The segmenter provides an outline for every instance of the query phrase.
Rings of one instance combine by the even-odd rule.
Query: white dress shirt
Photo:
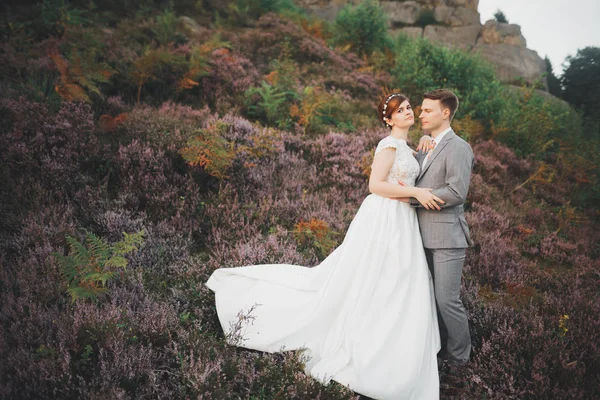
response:
[[[435,148],[441,141],[446,134],[452,130],[451,126],[438,135],[437,136],[437,137],[433,139],[435,141],[435,145],[433,149],[432,148],[424,159],[422,164],[422,168],[424,168],[428,161]]]

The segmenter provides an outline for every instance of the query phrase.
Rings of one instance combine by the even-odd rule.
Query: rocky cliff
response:
[[[529,83],[540,81],[546,86],[544,60],[534,51],[526,47],[526,41],[521,32],[520,26],[513,24],[499,23],[490,19],[482,26],[478,9],[478,0],[388,0],[379,2],[387,13],[390,29],[395,32],[401,31],[412,37],[422,37],[449,47],[479,54],[495,66],[499,78],[505,82],[511,83],[522,79]],[[322,18],[333,20],[340,9],[348,3],[357,3],[359,0],[296,0],[297,4]]]

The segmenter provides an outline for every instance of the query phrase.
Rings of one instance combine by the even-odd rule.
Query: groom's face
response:
[[[445,115],[442,109],[442,107],[440,100],[424,99],[422,104],[421,111],[419,116],[421,123],[422,129],[428,131],[434,131],[438,129],[443,123]]]

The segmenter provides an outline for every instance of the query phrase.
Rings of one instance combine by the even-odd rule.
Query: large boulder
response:
[[[429,40],[443,45],[449,47],[469,51],[475,46],[480,32],[481,26],[479,25],[474,25],[455,27],[451,27],[436,25],[427,25],[424,30],[423,37]]]
[[[185,16],[180,16],[177,21],[179,26],[187,35],[191,37],[199,40],[203,40],[210,34],[208,28],[202,26],[192,18]]]
[[[480,42],[487,44],[508,44],[522,47],[526,47],[526,41],[521,32],[520,26],[515,24],[500,23],[493,20],[489,20],[484,25],[481,31],[481,35]]]
[[[423,36],[424,29],[420,27],[404,27],[398,30],[398,31],[403,33],[407,35],[408,37],[413,38],[422,38]]]
[[[480,55],[485,59],[493,64],[496,70],[499,79],[505,82],[513,82],[518,81],[520,77],[530,84],[541,80],[546,85],[545,79],[543,77],[546,70],[546,66],[544,60],[534,51],[527,48],[504,43],[490,44],[478,41],[472,51]]]
[[[423,8],[417,1],[406,1],[402,2],[394,1],[380,1],[380,5],[384,9],[389,22],[392,27],[408,25],[414,25],[419,21]]]
[[[445,3],[449,6],[456,7],[465,7],[476,11],[478,10],[478,6],[479,0],[441,0],[440,3]]]
[[[463,26],[479,24],[480,22],[480,16],[477,10],[465,7],[450,7],[445,4],[441,4],[433,9],[433,14],[435,21],[443,25],[456,26]]]
[[[426,7],[432,9],[441,5],[445,5],[449,7],[464,7],[473,10],[478,11],[478,6],[479,0],[415,0],[419,3]],[[399,2],[406,1],[404,0],[396,0]]]
[[[390,21],[391,28],[407,25],[414,25],[420,23],[420,19],[424,12],[434,13],[436,9],[440,19],[440,23],[453,26],[470,25],[479,22],[478,4],[479,0],[383,0],[378,2],[385,9]],[[357,4],[361,0],[293,0],[296,4],[321,18],[333,21],[338,12],[347,4]]]

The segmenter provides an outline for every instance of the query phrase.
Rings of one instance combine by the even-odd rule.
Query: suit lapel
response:
[[[443,150],[450,140],[454,138],[455,134],[452,129],[446,134],[442,140],[434,149],[429,160],[427,162],[425,166],[421,171],[416,181],[420,180],[425,173],[433,163],[438,156]]]

